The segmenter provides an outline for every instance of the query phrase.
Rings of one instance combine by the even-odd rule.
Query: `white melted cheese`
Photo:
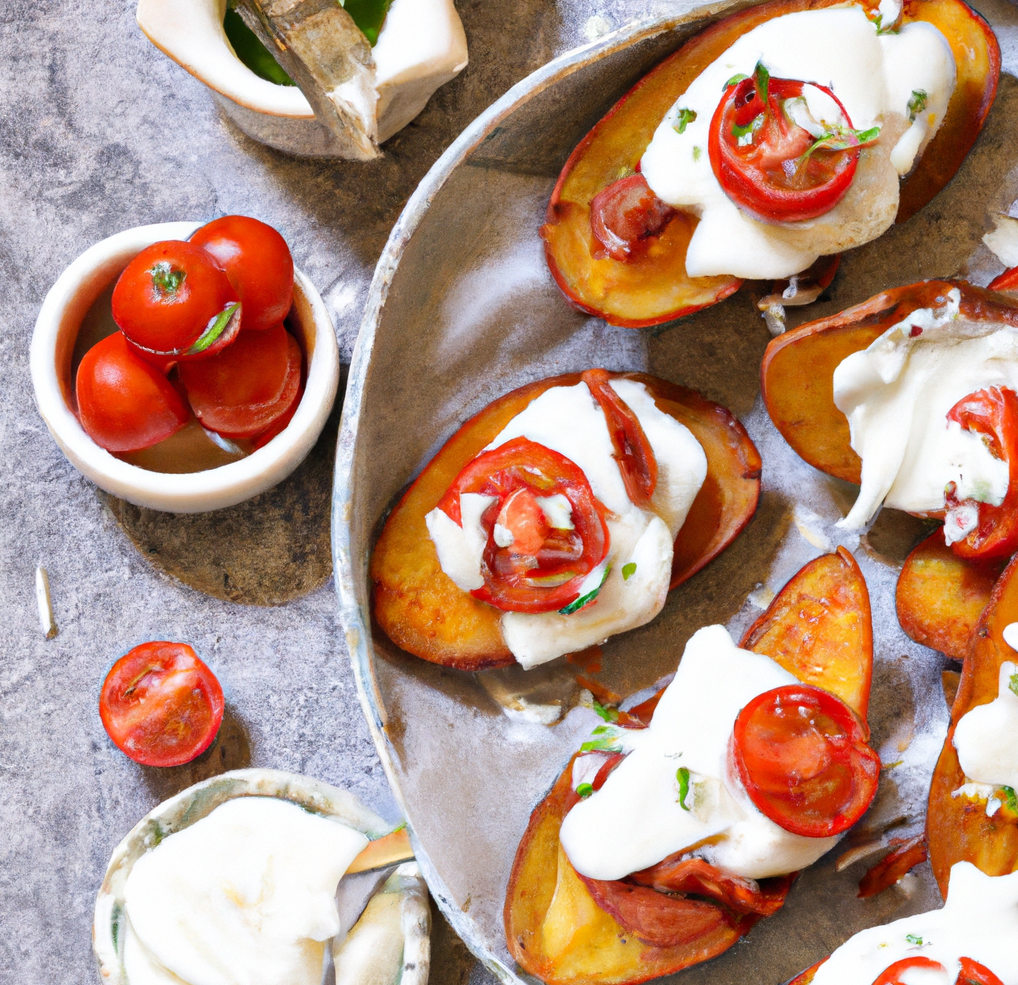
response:
[[[977,390],[997,385],[1018,390],[1018,330],[986,322],[971,323],[959,316],[959,293],[953,288],[938,309],[920,309],[887,331],[866,349],[849,355],[835,370],[833,379],[834,403],[849,420],[852,447],[862,458],[861,487],[852,511],[838,525],[850,529],[863,529],[882,504],[913,512],[937,511],[945,507],[945,485],[956,482],[958,498],[999,505],[1008,491],[1008,463],[995,457],[979,434],[947,420],[947,414],[958,401]]]
[[[493,449],[521,436],[560,453],[583,470],[596,498],[606,507],[610,546],[606,561],[589,575],[580,595],[595,589],[607,566],[610,570],[595,601],[572,614],[504,612],[500,624],[508,648],[525,669],[603,641],[613,634],[643,625],[653,619],[665,604],[670,578],[674,540],[705,478],[707,465],[705,453],[690,431],[672,417],[659,410],[644,384],[617,378],[610,385],[638,417],[658,464],[658,480],[649,511],[636,507],[628,497],[603,413],[585,383],[546,390],[514,418],[485,450]],[[465,592],[482,586],[481,565],[486,538],[479,519],[491,499],[468,494],[461,497],[462,528],[436,507],[425,519],[443,570]],[[557,510],[552,502],[541,506],[550,515]],[[632,571],[626,579],[623,568]]]
[[[174,833],[136,861],[126,881],[124,897],[129,924],[125,948],[125,966],[132,985],[293,985],[320,985],[326,942],[339,931],[339,918],[334,899],[337,885],[351,862],[368,843],[367,836],[337,821],[309,813],[291,802],[272,797],[242,797],[225,802],[195,824]]]
[[[700,629],[688,642],[674,678],[660,699],[648,729],[624,732],[625,747],[631,751],[598,790],[572,807],[560,830],[560,841],[575,870],[593,879],[615,880],[650,866],[675,853],[689,851],[732,874],[757,879],[792,872],[811,864],[837,843],[837,838],[809,838],[789,833],[757,811],[728,763],[728,745],[738,712],[757,695],[798,680],[769,657],[738,648],[722,625]],[[678,769],[690,770],[690,791],[685,800],[687,811],[679,801]]]
[[[784,278],[808,268],[822,253],[831,253],[859,243],[832,242],[829,249],[819,248],[815,237],[789,236],[789,228],[760,222],[734,206],[714,176],[707,149],[710,124],[728,80],[737,74],[751,75],[761,60],[772,76],[829,86],[844,106],[856,131],[893,122],[882,139],[901,134],[883,155],[862,151],[855,180],[858,184],[867,168],[891,167],[898,176],[908,172],[941,123],[955,86],[956,68],[948,42],[938,30],[925,22],[908,23],[897,33],[882,35],[859,7],[847,6],[791,13],[768,20],[739,38],[689,86],[659,125],[642,160],[642,172],[652,190],[665,202],[701,217],[686,254],[686,268],[692,277],[727,274],[747,278]],[[876,237],[892,223],[897,206],[896,180],[891,182],[882,228],[870,229],[863,242]],[[909,103],[915,90],[927,93],[925,109],[909,125]],[[681,134],[674,127],[681,109],[697,113]],[[806,98],[815,116],[821,109],[820,93],[815,88]]]
[[[871,985],[887,967],[899,960],[919,956],[941,963],[945,971],[918,969],[905,972],[901,979],[907,985],[955,985],[961,967],[959,958],[967,957],[980,963],[1000,978],[1004,985],[1018,985],[1018,872],[998,877],[987,876],[969,862],[958,862],[951,869],[947,899],[942,909],[906,917],[885,925],[861,931],[836,950],[816,971],[812,985]]]
[[[992,701],[972,708],[958,721],[953,739],[962,771],[967,779],[977,784],[987,784],[995,787],[1008,786],[1018,790],[1018,695],[1011,688],[1012,679],[1018,684],[1018,664],[1008,661],[1002,664],[999,675],[998,697]]]

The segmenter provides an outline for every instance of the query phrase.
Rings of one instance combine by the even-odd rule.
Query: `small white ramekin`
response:
[[[157,241],[187,238],[201,222],[173,222],[136,227],[107,238],[86,250],[64,270],[48,293],[37,318],[31,346],[30,366],[37,406],[50,431],[69,461],[101,489],[137,505],[170,512],[197,513],[234,505],[271,488],[288,476],[311,450],[323,428],[335,400],[339,379],[339,352],[332,321],[322,299],[307,277],[295,269],[293,325],[305,354],[307,374],[304,394],[289,425],[276,437],[244,459],[205,471],[177,474],[154,472],[122,461],[95,443],[84,431],[74,411],[71,365],[77,333],[89,308],[138,252]]]

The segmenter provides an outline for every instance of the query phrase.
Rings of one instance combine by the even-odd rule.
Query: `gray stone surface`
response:
[[[369,166],[296,160],[260,147],[223,122],[204,87],[156,51],[139,32],[127,0],[12,0],[0,13],[0,473],[0,653],[0,978],[23,983],[92,983],[97,979],[90,951],[91,907],[110,852],[127,830],[158,801],[215,772],[247,764],[296,770],[348,788],[389,819],[398,816],[361,715],[342,637],[335,624],[332,580],[278,607],[260,608],[205,594],[164,573],[188,578],[195,558],[215,542],[225,568],[248,549],[299,561],[298,538],[327,538],[327,509],[289,534],[239,522],[224,510],[224,523],[188,521],[186,537],[163,523],[155,538],[174,563],[151,564],[114,519],[119,514],[63,459],[34,408],[27,365],[32,324],[49,285],[67,264],[96,240],[138,224],[239,212],[257,216],[281,229],[298,264],[319,287],[335,320],[344,362],[350,357],[371,272],[393,222],[416,183],[464,125],[516,81],[552,56],[660,5],[651,0],[464,0],[459,4],[470,42],[471,66],[438,94],[418,120],[388,144],[386,158]],[[157,638],[189,640],[217,672],[227,693],[228,713],[219,745],[196,764],[164,771],[136,766],[111,746],[97,715],[98,688],[113,660],[139,641]],[[465,958],[460,945],[438,927],[433,982],[492,981]],[[48,568],[59,635],[48,642],[40,631],[34,596],[35,565]],[[304,475],[318,476],[332,454],[328,439],[320,442]],[[137,543],[155,529],[134,514],[128,524]],[[293,494],[299,502],[305,488],[297,474]]]

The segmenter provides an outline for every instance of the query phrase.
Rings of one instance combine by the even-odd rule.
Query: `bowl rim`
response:
[[[403,254],[434,199],[455,170],[513,113],[559,81],[610,55],[697,21],[711,21],[763,0],[691,0],[665,15],[654,15],[629,23],[593,42],[565,52],[521,80],[473,120],[437,160],[414,191],[392,229],[375,269],[350,365],[338,439],[333,499],[332,526],[333,560],[339,618],[343,626],[361,705],[390,786],[404,816],[409,816],[396,771],[396,753],[387,736],[384,703],[371,669],[373,650],[370,592],[363,608],[358,599],[358,586],[368,582],[369,551],[353,552],[350,522],[354,509],[352,475],[360,421],[378,327],[395,273]],[[412,834],[416,857],[436,903],[453,929],[491,973],[508,985],[525,985],[536,980],[493,953],[475,929],[468,914],[460,908],[426,852]]]
[[[63,396],[55,355],[66,311],[86,292],[97,294],[110,283],[109,271],[159,240],[185,239],[204,224],[193,220],[137,226],[109,236],[85,250],[63,270],[47,294],[37,316],[30,349],[30,368],[37,407],[55,441],[74,467],[101,488],[136,505],[172,512],[203,512],[237,504],[279,483],[302,461],[317,439],[334,404],[339,382],[339,352],[333,324],[324,302],[307,276],[294,267],[295,288],[307,301],[316,330],[314,350],[307,362],[306,388],[291,422],[280,434],[245,458],[216,468],[188,473],[160,473],[123,462],[89,438]]]

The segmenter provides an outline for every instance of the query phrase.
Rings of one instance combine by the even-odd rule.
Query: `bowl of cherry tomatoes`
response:
[[[103,490],[141,506],[178,513],[210,511],[239,503],[274,486],[291,473],[313,447],[333,406],[339,383],[339,354],[332,321],[316,288],[293,264],[286,242],[273,228],[247,216],[226,216],[204,225],[196,222],[163,223],[132,228],[93,245],[67,267],[47,294],[37,319],[31,347],[31,371],[38,408],[57,444],[75,467]]]

